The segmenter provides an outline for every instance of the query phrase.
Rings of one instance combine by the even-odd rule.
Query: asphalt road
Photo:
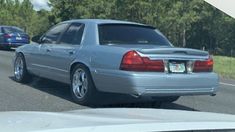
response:
[[[14,55],[14,50],[10,51],[4,51],[0,50],[0,111],[53,111],[51,112],[65,111],[79,109],[85,109],[90,107],[83,106],[73,103],[70,96],[69,87],[63,84],[45,79],[38,78],[34,78],[32,82],[28,84],[22,84],[18,83],[13,80],[12,59]],[[182,97],[177,101],[173,103],[167,103],[160,106],[154,106],[147,103],[135,104],[127,104],[105,105],[97,106],[94,108],[123,107],[132,107],[164,109],[171,109],[188,110],[213,112],[235,114],[235,80],[221,80],[220,86],[220,90],[216,96],[188,96]],[[112,96],[107,96],[107,100],[113,100]],[[116,97],[117,99],[122,97]]]

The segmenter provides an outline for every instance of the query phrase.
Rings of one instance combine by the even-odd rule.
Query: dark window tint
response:
[[[56,43],[62,32],[65,31],[66,27],[67,29],[68,24],[60,24],[58,25],[57,25],[48,31],[42,39],[42,43]]]
[[[62,36],[60,42],[60,43],[69,44],[80,44],[81,42],[82,37],[84,28],[84,24],[75,23],[71,25],[68,29]]]
[[[15,27],[3,27],[3,32],[8,34],[13,33],[24,33],[22,29]]]
[[[170,44],[168,40],[160,33],[153,28],[151,27],[138,25],[130,24],[101,24],[103,25],[99,25],[98,30],[99,28],[99,40],[100,44],[144,44],[164,45],[168,45]]]

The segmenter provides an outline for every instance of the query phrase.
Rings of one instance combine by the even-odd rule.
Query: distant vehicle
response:
[[[104,108],[102,109],[87,109],[71,111],[63,112],[42,112],[28,111],[0,112],[0,129],[6,132],[195,132],[233,132],[235,129],[235,116],[233,115],[213,113],[192,111],[173,110],[153,109],[127,108]]]
[[[0,26],[0,48],[10,49],[12,47],[17,47],[25,44],[29,44],[30,42],[30,38],[28,34],[27,34],[21,29],[17,27],[13,26]]]
[[[38,40],[38,36],[33,37],[34,44],[27,45],[17,48],[14,63],[14,71],[15,81],[22,82],[28,81],[30,74],[32,74],[46,78],[66,83],[71,85],[71,90],[72,96],[77,103],[82,104],[91,104],[96,102],[96,94],[100,91],[105,92],[125,94],[131,95],[137,98],[144,98],[155,101],[161,97],[167,98],[163,101],[172,102],[176,100],[181,96],[190,95],[215,95],[218,89],[218,75],[213,72],[213,60],[207,52],[193,49],[181,48],[176,48],[157,30],[153,27],[141,24],[130,22],[111,20],[83,19],[85,20],[73,20],[60,23],[53,27]]]

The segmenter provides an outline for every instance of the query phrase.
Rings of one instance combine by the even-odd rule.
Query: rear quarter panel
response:
[[[96,47],[92,55],[91,66],[96,69],[101,69],[114,70],[118,70],[120,66],[121,61],[123,56],[127,50],[128,49],[124,49],[110,46],[105,46],[99,45],[101,46],[96,46]]]
[[[81,47],[81,49],[77,52],[77,56],[73,63],[79,62],[84,64],[90,69],[91,73],[97,72],[100,70],[110,71],[109,70],[115,71],[119,70],[120,65],[123,55],[126,53],[127,49],[120,48],[107,46],[98,45],[96,46],[92,45],[94,46],[87,46]]]

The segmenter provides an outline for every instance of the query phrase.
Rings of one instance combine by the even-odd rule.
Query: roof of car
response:
[[[87,23],[100,24],[104,24],[115,23],[126,24],[130,24],[145,25],[143,24],[133,22],[125,21],[118,20],[104,19],[73,19],[75,20],[64,21],[67,22],[80,22]]]

